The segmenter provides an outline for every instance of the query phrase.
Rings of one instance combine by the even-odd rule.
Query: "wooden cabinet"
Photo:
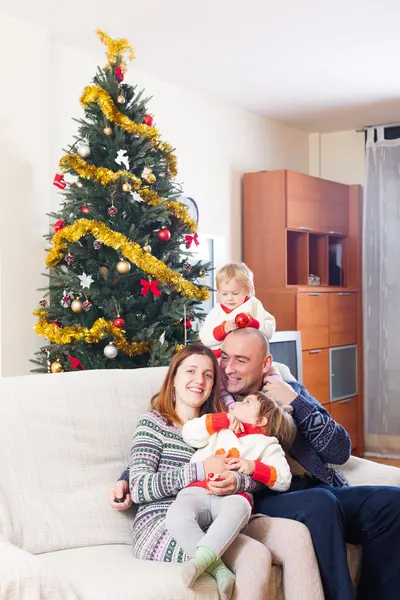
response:
[[[321,217],[321,231],[331,234],[347,235],[349,227],[349,186],[331,181],[325,181],[322,185],[322,200],[320,213]]]
[[[308,293],[299,293],[297,297],[297,329],[301,331],[302,335],[302,346],[304,350],[324,348],[329,347],[329,295],[316,292],[310,292]]]
[[[359,437],[358,430],[359,432],[358,413],[358,396],[341,401],[330,403],[330,412],[334,420],[343,426],[349,434],[352,441],[352,448],[353,452],[358,452],[359,448]]]
[[[330,324],[329,331],[329,346],[343,346],[357,343],[357,294],[347,292],[329,293],[329,320]]]
[[[320,219],[321,197],[320,190],[318,184],[318,179],[299,173],[288,171],[286,173],[286,194],[287,210],[286,225],[288,229],[319,231],[320,227]]]
[[[328,404],[330,400],[329,373],[329,349],[314,349],[312,350],[305,350],[302,352],[303,364],[303,382],[306,387],[313,396],[318,399],[321,404]]]

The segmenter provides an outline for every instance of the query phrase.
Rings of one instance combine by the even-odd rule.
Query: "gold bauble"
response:
[[[117,98],[117,103],[122,104],[126,103],[124,102],[126,101],[124,96],[123,95],[119,95]]]
[[[103,129],[104,134],[108,136],[111,135],[112,135],[113,131],[111,127],[108,126]]]
[[[144,252],[149,253],[151,253],[152,248],[151,247],[149,244],[147,244],[143,246],[143,248]]]
[[[121,274],[125,274],[129,273],[131,269],[131,265],[130,262],[123,259],[122,259],[117,263],[116,267],[117,271]]]
[[[58,359],[52,363],[51,366],[51,372],[54,373],[59,373],[64,371],[63,367],[60,361]]]
[[[81,312],[83,308],[82,305],[82,303],[78,298],[71,303],[71,307],[72,311],[77,313]]]
[[[125,182],[122,186],[122,190],[125,192],[131,192],[132,188],[132,187],[129,183]]]

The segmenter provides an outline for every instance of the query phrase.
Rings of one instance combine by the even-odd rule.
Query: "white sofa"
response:
[[[202,576],[191,592],[183,586],[179,575],[180,565],[139,561],[132,555],[130,525],[134,509],[122,514],[110,508],[107,501],[109,487],[126,465],[132,436],[138,417],[147,410],[151,396],[160,388],[166,369],[90,371],[52,375],[35,375],[0,379],[0,600],[178,600],[189,599],[218,600],[215,582],[207,575]],[[400,470],[352,458],[343,470],[351,482],[400,485]],[[275,565],[272,570],[269,597],[273,600],[283,599],[281,568]],[[254,567],[257,563],[254,554],[248,560]]]

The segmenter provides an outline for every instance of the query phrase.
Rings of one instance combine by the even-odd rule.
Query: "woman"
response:
[[[210,350],[204,346],[194,345],[185,348],[175,355],[160,391],[151,401],[151,410],[140,419],[134,437],[130,460],[130,491],[133,502],[139,506],[133,525],[133,547],[136,558],[169,562],[183,562],[187,557],[168,532],[165,525],[166,512],[179,491],[191,483],[204,478],[204,472],[225,472],[225,458],[212,456],[200,464],[188,462],[195,451],[182,440],[182,424],[206,412],[224,412],[218,398],[219,382],[219,369],[215,358]],[[235,598],[267,598],[268,592],[271,557],[264,542],[271,542],[275,549],[275,559],[286,564],[284,573],[286,598],[316,600],[324,597],[320,593],[319,581],[317,576],[311,589],[299,589],[303,568],[318,573],[317,563],[304,565],[301,558],[306,554],[313,556],[311,552],[301,552],[290,561],[285,560],[288,551],[271,519],[262,518],[254,520],[250,527],[261,544],[241,534],[224,555],[224,561],[235,571],[236,579]],[[231,472],[229,476],[237,478],[237,491],[252,491],[256,484],[247,476]],[[219,589],[224,590],[223,582],[229,574],[221,561],[208,572],[215,577]],[[296,574],[291,573],[290,564],[295,564]],[[115,492],[111,492],[111,500],[115,500]],[[258,579],[253,576],[256,571]]]

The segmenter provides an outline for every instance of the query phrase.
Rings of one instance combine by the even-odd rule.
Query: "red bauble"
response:
[[[81,208],[81,212],[84,214],[89,214],[90,212],[90,207],[86,205],[85,205]]]
[[[235,321],[236,325],[240,328],[244,328],[247,327],[250,321],[249,317],[248,315],[244,313],[241,313],[236,316]]]
[[[123,328],[125,324],[125,320],[123,318],[119,317],[117,317],[113,322],[114,326],[120,329],[122,329]]]
[[[153,125],[153,117],[150,115],[148,115],[146,114],[143,119],[143,122],[150,127],[154,126]]]
[[[55,232],[57,232],[64,228],[66,223],[67,222],[63,219],[61,219],[55,222],[54,227]]]
[[[166,228],[163,228],[157,232],[157,235],[159,239],[166,242],[170,240],[171,236],[171,232]]]
[[[115,70],[115,75],[118,81],[121,82],[124,80],[124,74],[120,66],[117,66]]]
[[[60,324],[56,321],[55,320],[52,324],[53,327],[56,328],[60,328]]]
[[[186,319],[185,324],[186,329],[192,329],[192,323],[190,319]]]

